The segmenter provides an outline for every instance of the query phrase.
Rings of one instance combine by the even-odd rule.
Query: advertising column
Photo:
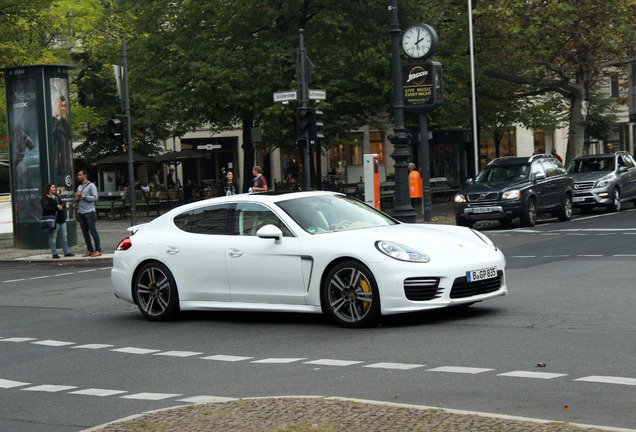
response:
[[[44,65],[4,68],[5,78],[10,164],[14,243],[16,248],[33,249],[48,249],[48,233],[39,231],[39,221],[42,214],[41,201],[44,186],[49,182],[54,183],[66,206],[68,245],[73,246],[77,244],[77,234],[73,185],[72,146],[68,76],[68,66]]]

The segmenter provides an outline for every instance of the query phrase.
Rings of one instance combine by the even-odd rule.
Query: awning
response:
[[[94,165],[124,164],[128,163],[128,154],[121,154],[119,155],[109,155],[95,162]],[[133,163],[144,163],[153,162],[153,159],[147,156],[142,155],[133,153]]]
[[[159,156],[153,158],[153,162],[176,162],[189,159],[201,159],[206,157],[205,153],[196,150],[188,149],[178,151],[174,152],[168,152]]]

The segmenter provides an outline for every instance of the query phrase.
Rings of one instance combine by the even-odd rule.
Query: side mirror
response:
[[[623,166],[620,166],[618,170],[619,173],[624,173],[629,171],[627,167]]]
[[[279,243],[282,239],[283,235],[282,231],[279,228],[272,224],[268,224],[260,228],[256,233],[259,238],[266,239],[274,239],[275,243]]]
[[[534,178],[534,180],[541,180],[546,178],[546,174],[544,173],[537,173]]]
[[[466,182],[467,185],[472,184],[474,183],[474,179],[472,178],[468,178],[467,177]]]

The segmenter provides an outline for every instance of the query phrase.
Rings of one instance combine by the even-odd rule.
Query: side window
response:
[[[536,178],[537,174],[541,173],[545,174],[545,171],[543,167],[539,162],[540,161],[536,161],[531,164],[531,178]]]
[[[636,164],[634,160],[631,155],[623,155],[625,164],[628,168],[632,168],[636,167]]]
[[[180,229],[186,232],[199,234],[218,235],[222,235],[226,234],[226,226],[229,208],[227,204],[218,205],[194,209],[178,215],[173,219],[174,224]]]
[[[252,203],[239,203],[236,207],[233,218],[233,225],[232,234],[244,236],[256,236],[256,232],[265,225],[272,224],[278,227],[283,233],[283,237],[292,237],[291,233],[285,225],[273,212],[263,205]]]

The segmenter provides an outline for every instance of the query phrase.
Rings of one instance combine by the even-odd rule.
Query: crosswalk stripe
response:
[[[551,379],[560,377],[568,375],[566,374],[551,373],[541,372],[517,371],[505,372],[507,373],[498,374],[498,376],[515,377],[525,378],[544,379]]]

